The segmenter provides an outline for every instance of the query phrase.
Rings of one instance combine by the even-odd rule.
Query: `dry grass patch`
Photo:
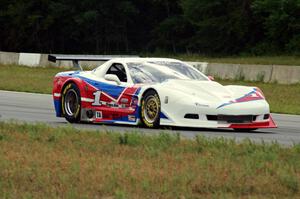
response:
[[[41,124],[37,125],[8,123],[0,122],[0,198],[100,198],[104,197],[119,198],[238,198],[286,198],[299,197],[300,163],[300,145],[289,148],[283,148],[276,143],[269,145],[265,144],[257,145],[247,140],[242,143],[237,143],[233,140],[221,139],[209,139],[199,136],[192,140],[184,140],[178,135],[162,133],[154,136],[146,136],[138,132],[130,132],[123,134],[104,131],[80,131],[71,127],[65,128],[54,128]]]

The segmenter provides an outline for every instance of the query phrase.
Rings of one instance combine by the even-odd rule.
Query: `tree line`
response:
[[[144,53],[197,53],[203,55],[236,55],[244,53],[254,55],[279,54],[296,54],[300,52],[300,0],[0,0],[0,50],[7,51],[39,52],[48,53],[87,53],[91,54]]]

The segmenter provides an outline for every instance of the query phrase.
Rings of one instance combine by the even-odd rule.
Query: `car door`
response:
[[[109,121],[128,121],[128,115],[133,113],[135,111],[130,105],[132,100],[133,88],[129,87],[127,82],[128,78],[128,74],[126,72],[124,65],[120,63],[113,63],[107,70],[103,75],[103,82],[97,91],[93,93],[95,101],[92,105],[99,107],[96,109],[101,110],[101,119]],[[117,78],[118,82],[113,79]],[[133,117],[129,117],[133,120]],[[114,78],[110,78],[113,76]]]

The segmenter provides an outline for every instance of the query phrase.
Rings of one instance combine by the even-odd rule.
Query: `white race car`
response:
[[[81,122],[131,124],[135,125],[142,124],[148,127],[168,126],[218,128],[229,128],[246,131],[261,128],[275,128],[276,126],[270,114],[269,106],[261,90],[256,87],[238,86],[232,85],[224,86],[212,80],[191,66],[181,61],[173,59],[157,58],[118,58],[90,56],[83,56],[49,55],[49,61],[64,60],[71,60],[75,63],[83,60],[87,61],[105,60],[105,63],[91,71],[74,71],[58,73],[54,79],[53,97],[57,116],[64,117],[70,122]]]

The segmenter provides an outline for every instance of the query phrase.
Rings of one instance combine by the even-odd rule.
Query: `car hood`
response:
[[[217,102],[217,103],[230,101],[243,96],[244,95],[250,92],[250,91],[254,89],[249,87],[243,87],[245,88],[241,91],[237,92],[238,91],[233,91],[229,88],[231,87],[224,86],[216,82],[212,81],[206,81],[186,80],[168,80],[170,81],[163,82],[162,85],[163,88],[170,90],[170,92],[175,91],[182,93],[186,98],[186,95],[193,98],[197,98],[203,100],[211,102]]]

